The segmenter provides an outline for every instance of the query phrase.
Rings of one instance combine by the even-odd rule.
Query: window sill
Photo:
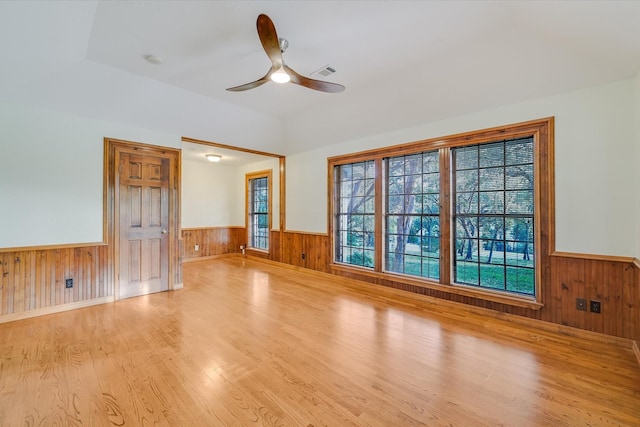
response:
[[[539,310],[545,305],[531,297],[513,295],[494,290],[478,288],[471,286],[457,284],[451,285],[446,285],[427,280],[417,279],[403,275],[399,275],[388,273],[377,272],[372,270],[339,264],[331,264],[330,266],[332,273],[339,272],[348,274],[353,278],[359,278],[353,276],[364,276],[386,281],[407,284],[422,288],[475,298],[481,300],[494,302],[512,306],[525,308],[533,310]]]

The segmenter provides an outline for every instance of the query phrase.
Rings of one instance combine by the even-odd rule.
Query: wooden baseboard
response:
[[[176,283],[174,284],[173,285],[172,290],[179,290],[184,288],[184,284],[182,283]]]
[[[0,323],[5,323],[25,319],[51,314],[88,307],[102,304],[111,303],[115,300],[113,296],[108,296],[89,300],[66,304],[32,310],[0,316]]]
[[[401,300],[422,301],[455,311],[465,310],[468,312],[506,321],[511,323],[544,331],[601,342],[626,348],[632,348],[635,342],[629,339],[581,329],[569,326],[544,321],[492,310],[485,308],[473,306],[457,302],[404,291],[393,288],[381,286],[387,294],[393,295]],[[295,266],[257,257],[247,256],[247,258],[260,262],[266,263],[332,280],[336,283],[352,283],[365,284],[371,286],[379,286],[369,282],[361,281],[332,274]],[[640,358],[640,351],[636,351],[636,356]]]
[[[182,262],[183,264],[193,262],[204,261],[221,258],[237,256],[241,256],[241,254],[235,253],[230,253],[226,254],[214,255],[210,256],[198,257],[183,259]]]

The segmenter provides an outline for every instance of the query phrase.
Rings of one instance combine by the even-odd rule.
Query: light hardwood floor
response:
[[[184,264],[184,289],[0,325],[0,426],[148,426],[457,426],[640,426],[640,368],[631,348],[567,336],[443,306],[425,298],[370,285],[325,278],[238,257]]]

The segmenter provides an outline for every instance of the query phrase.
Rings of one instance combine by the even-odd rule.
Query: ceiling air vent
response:
[[[336,70],[332,67],[328,65],[325,66],[315,71],[310,75],[315,76],[319,76],[326,77],[336,72]]]

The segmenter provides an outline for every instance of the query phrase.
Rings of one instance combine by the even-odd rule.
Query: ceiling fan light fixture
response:
[[[222,157],[221,155],[213,154],[206,154],[205,157],[211,162],[218,162],[220,161]]]
[[[290,81],[291,79],[290,75],[283,69],[282,68],[270,74],[270,79],[275,82],[278,83],[286,83]]]
[[[285,83],[290,82],[311,89],[323,92],[334,93],[342,92],[345,88],[344,86],[339,84],[310,78],[300,75],[285,64],[282,56],[288,45],[288,41],[284,39],[279,39],[274,25],[271,19],[265,14],[259,14],[256,24],[258,35],[263,48],[272,65],[267,74],[257,80],[241,85],[225,89],[234,92],[241,92],[258,87],[270,81],[278,83]],[[336,72],[332,67],[327,66],[323,71],[330,73]]]

